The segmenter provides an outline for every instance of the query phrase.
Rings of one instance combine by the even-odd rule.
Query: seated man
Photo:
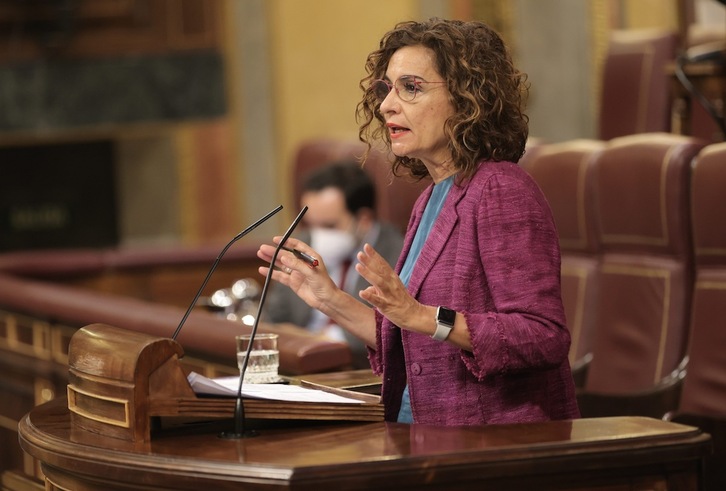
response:
[[[296,235],[319,253],[332,277],[340,287],[357,298],[358,292],[369,285],[354,269],[355,256],[365,243],[370,243],[391,265],[395,265],[402,247],[402,236],[394,226],[377,220],[375,209],[375,185],[367,173],[354,161],[342,161],[327,165],[310,173],[304,182],[300,205],[309,207],[303,219],[305,229]],[[354,368],[369,368],[365,346],[361,341],[331,322],[325,315],[311,308],[289,289],[279,285],[272,285],[267,298],[265,318],[274,323],[288,322],[335,339],[347,342],[351,347]]]

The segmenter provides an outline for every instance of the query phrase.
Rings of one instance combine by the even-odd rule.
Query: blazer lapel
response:
[[[468,185],[468,181],[461,186],[454,183],[451,188],[438,217],[422,249],[411,275],[408,286],[409,291],[415,298],[419,293],[421,286],[437,259],[442,253],[453,231],[459,220],[457,205],[463,196]],[[417,217],[416,229],[420,222],[425,206],[424,201]],[[413,233],[407,242],[408,254],[413,237]],[[436,236],[435,240],[428,239]]]

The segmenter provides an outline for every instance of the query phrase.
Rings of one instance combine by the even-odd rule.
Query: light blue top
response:
[[[433,226],[437,219],[454,180],[454,174],[448,178],[434,185],[432,193],[428,201],[415,235],[408,255],[399,275],[404,285],[408,285],[414,266],[427,239]],[[398,416],[397,421],[401,423],[413,423],[413,418],[411,410],[409,393],[407,384],[404,390],[401,406]]]

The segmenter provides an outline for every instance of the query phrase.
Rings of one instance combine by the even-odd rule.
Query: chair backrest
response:
[[[677,46],[677,36],[675,32],[649,29],[641,30],[615,31],[611,36],[603,70],[599,118],[599,138],[605,140],[638,133],[670,131],[670,79],[666,72],[666,65],[675,59]]]
[[[429,178],[419,181],[414,181],[409,177],[394,177],[388,159],[379,152],[371,156],[365,165],[367,170],[372,173],[376,183],[379,218],[397,226],[402,234],[406,231],[414,203],[425,188],[432,182]]]
[[[693,231],[696,271],[691,322],[691,336],[688,350],[689,358],[687,370],[683,383],[679,411],[698,415],[726,417],[726,143],[711,144],[701,151],[694,161],[692,179],[692,199]]]
[[[299,206],[305,177],[311,172],[326,164],[336,161],[348,159],[358,160],[365,154],[365,146],[362,142],[321,138],[308,140],[301,143],[297,149],[291,170],[291,174],[293,189],[293,194],[290,205],[295,209]]]
[[[525,151],[518,163],[523,169],[527,170],[530,164],[534,160],[541,150],[548,146],[548,142],[544,139],[530,136],[526,142]]]
[[[597,324],[593,341],[593,358],[589,368],[585,390],[609,394],[626,394],[651,388],[677,368],[685,355],[693,282],[693,264],[690,205],[690,168],[692,160],[705,143],[695,138],[663,133],[626,136],[612,140],[597,157],[595,187],[598,221],[597,234],[603,251],[598,296]]]
[[[398,227],[402,233],[405,232],[413,205],[421,192],[430,181],[413,182],[405,177],[396,177],[392,175],[388,156],[383,152],[373,149],[369,154],[363,168],[369,173],[376,185],[376,204],[378,217]],[[298,148],[292,168],[294,210],[300,202],[304,179],[307,173],[321,166],[337,160],[348,159],[354,159],[359,160],[365,153],[367,146],[358,140],[343,140],[321,138],[304,141]]]
[[[595,155],[605,147],[604,142],[595,140],[575,140],[567,142],[543,145],[528,161],[525,168],[537,182],[548,200],[559,233],[562,263],[561,272],[562,297],[572,341],[569,356],[576,382],[580,385],[584,379],[584,371],[590,359],[591,339],[595,324],[597,307],[597,281],[600,249],[595,232],[595,216],[593,186]]]

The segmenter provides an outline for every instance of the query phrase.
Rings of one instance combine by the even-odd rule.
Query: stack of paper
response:
[[[254,419],[291,419],[379,421],[383,421],[383,407],[379,396],[323,386],[302,381],[301,385],[269,384],[242,384],[242,394],[246,417]],[[193,372],[188,375],[189,383],[196,394],[200,396],[196,401],[187,399],[179,400],[179,415],[192,414],[199,414],[202,406],[208,415],[212,416],[218,413],[233,414],[234,404],[239,387],[239,377],[227,377],[211,379]]]

